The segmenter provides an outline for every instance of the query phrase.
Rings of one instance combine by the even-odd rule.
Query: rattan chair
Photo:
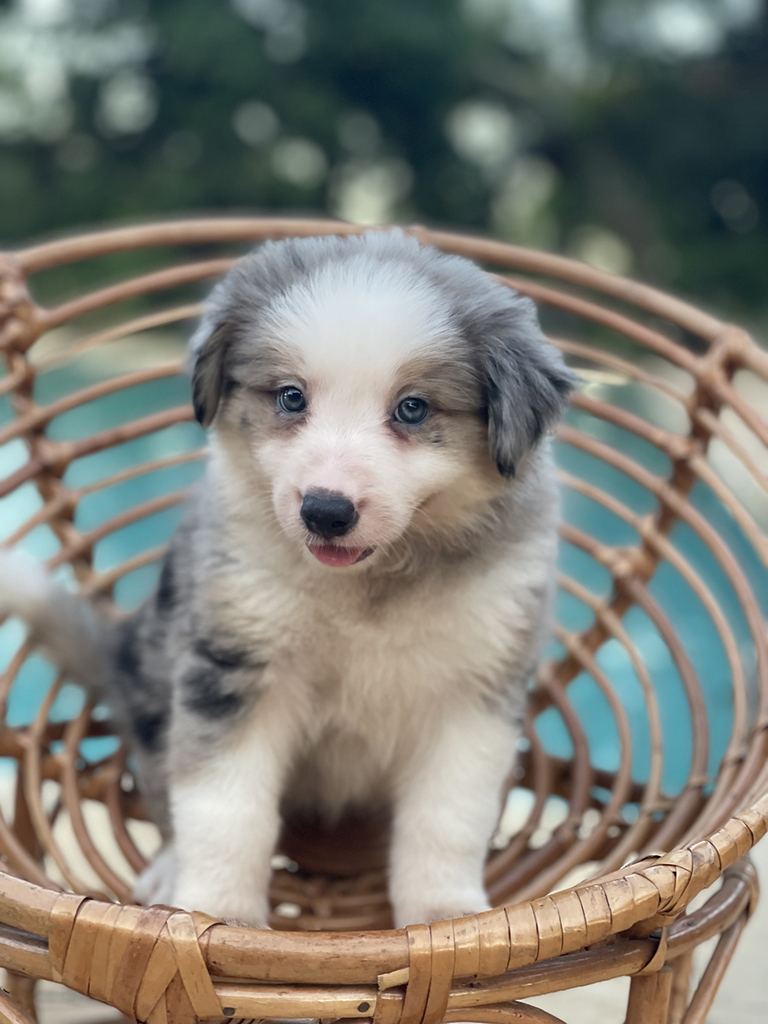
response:
[[[532,700],[525,745],[487,865],[487,887],[497,909],[474,917],[390,930],[380,822],[348,821],[331,836],[295,823],[286,827],[272,885],[275,931],[233,929],[199,914],[129,905],[131,880],[147,861],[151,829],[104,709],[92,707],[35,655],[16,622],[0,628],[6,663],[1,678],[0,777],[9,806],[0,824],[0,966],[7,968],[9,994],[0,994],[0,1019],[18,1024],[34,1019],[33,979],[52,979],[149,1024],[232,1018],[372,1018],[376,1024],[436,1024],[441,1021],[551,1022],[556,1018],[518,999],[630,975],[628,1023],[703,1022],[758,892],[747,854],[768,828],[768,656],[761,603],[768,592],[766,409],[768,358],[742,330],[649,287],[550,254],[419,228],[408,229],[425,243],[473,258],[539,304],[547,334],[567,353],[585,381],[557,441],[565,499],[559,626]],[[360,230],[323,221],[230,219],[153,224],[56,241],[0,256],[0,343],[6,366],[0,385],[0,540],[27,547],[92,597],[129,606],[146,590],[200,460],[202,439],[187,402],[180,341],[210,282],[258,239]],[[694,993],[688,990],[692,950],[715,934],[721,937]]]

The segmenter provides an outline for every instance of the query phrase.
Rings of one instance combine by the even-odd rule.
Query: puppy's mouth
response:
[[[331,567],[347,567],[362,561],[373,553],[374,548],[353,548],[321,543],[319,544],[308,544],[308,549],[313,556],[324,565]]]

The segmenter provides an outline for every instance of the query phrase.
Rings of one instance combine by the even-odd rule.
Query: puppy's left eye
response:
[[[288,413],[301,413],[306,407],[306,400],[302,391],[298,388],[294,386],[289,386],[278,390],[277,399],[278,405],[281,410]]]
[[[422,422],[426,417],[429,411],[428,403],[424,399],[416,397],[407,397],[398,404],[394,412],[394,419],[399,422],[409,425],[414,425]]]

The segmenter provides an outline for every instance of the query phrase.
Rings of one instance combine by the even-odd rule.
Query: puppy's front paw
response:
[[[147,906],[158,904],[172,905],[173,892],[175,881],[176,866],[173,847],[166,844],[137,878],[132,889],[132,899],[137,903]]]
[[[217,892],[203,884],[187,885],[176,886],[171,904],[186,910],[203,912],[232,926],[264,929],[268,928],[269,905],[265,896],[261,897],[247,894],[228,892]]]
[[[410,901],[404,901],[394,907],[395,926],[399,928],[418,923],[429,923],[435,921],[474,915],[492,909],[484,891],[471,890],[466,892],[445,894],[424,893],[421,899]]]

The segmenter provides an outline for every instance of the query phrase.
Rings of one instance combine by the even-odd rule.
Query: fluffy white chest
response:
[[[270,686],[284,690],[308,712],[314,728],[332,728],[367,734],[373,722],[389,731],[410,732],[417,720],[423,729],[426,716],[434,715],[439,702],[472,700],[479,692],[495,685],[512,664],[518,661],[525,645],[539,644],[531,629],[532,610],[528,590],[515,585],[530,581],[531,566],[500,566],[490,572],[471,574],[436,585],[432,579],[403,589],[395,597],[377,601],[366,597],[355,587],[320,590],[297,588],[273,579],[267,595],[263,584],[248,589],[252,595],[239,603],[239,620],[266,651]]]

